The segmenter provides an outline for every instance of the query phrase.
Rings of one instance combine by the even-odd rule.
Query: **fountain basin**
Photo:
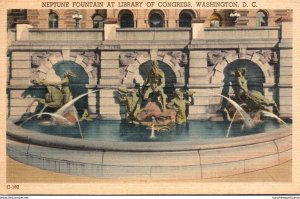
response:
[[[22,128],[16,125],[12,121],[7,121],[7,153],[11,158],[23,163],[31,165],[40,168],[62,173],[112,179],[154,180],[185,179],[195,179],[221,177],[253,171],[281,164],[292,159],[292,125],[267,132],[239,137],[208,139],[189,141],[155,142],[129,142],[107,141],[97,141],[49,135],[36,132]]]

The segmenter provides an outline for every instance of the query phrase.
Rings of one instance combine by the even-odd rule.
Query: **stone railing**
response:
[[[240,40],[247,39],[278,39],[280,35],[280,27],[275,26],[273,27],[229,27],[221,28],[223,27],[217,28],[204,28],[204,39],[212,40],[235,39],[235,40],[242,39]]]
[[[53,40],[58,41],[56,40],[66,41],[87,40],[103,40],[103,29],[39,29],[31,28],[33,29],[29,29],[29,40],[33,41],[37,41],[41,40],[46,41]]]
[[[240,40],[247,39],[278,39],[280,36],[280,27],[275,26],[273,27],[257,27],[253,28],[245,27],[235,27],[205,28],[199,31],[203,31],[200,37],[193,39],[219,40],[228,39]],[[116,40],[125,41],[138,40],[154,40],[158,41],[162,40],[165,41],[192,40],[192,28],[149,28],[145,29],[135,28],[116,28]],[[104,29],[42,29],[30,28],[29,31],[29,40],[34,41],[45,41],[56,40],[60,41],[93,40],[104,40],[103,33],[104,35]]]
[[[191,28],[179,28],[175,29],[171,28],[165,29],[167,28],[157,28],[137,29],[138,28],[131,29],[129,28],[123,29],[120,28],[116,30],[117,32],[117,39],[120,40],[190,40],[191,38]]]

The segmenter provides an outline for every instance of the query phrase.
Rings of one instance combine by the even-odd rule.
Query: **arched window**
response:
[[[221,22],[221,16],[219,14],[215,13],[213,13],[210,17],[210,26],[213,27],[220,27],[221,25],[222,20]]]
[[[164,27],[165,25],[164,19],[164,15],[163,12],[159,11],[152,11],[149,15],[149,26],[152,27]]]
[[[103,24],[104,20],[102,16],[98,14],[96,15],[94,15],[93,20],[93,28],[103,28]]]
[[[191,27],[192,23],[192,19],[194,18],[193,14],[188,11],[182,11],[179,16],[179,27]]]
[[[52,11],[49,15],[49,28],[53,28],[51,29],[55,28],[58,28],[58,21],[59,19],[57,14],[53,12]]]
[[[122,11],[119,16],[120,26],[122,28],[134,28],[134,17],[131,11],[127,10],[123,11]]]
[[[257,12],[256,17],[256,24],[258,27],[267,26],[268,26],[268,17],[267,13],[261,10]]]

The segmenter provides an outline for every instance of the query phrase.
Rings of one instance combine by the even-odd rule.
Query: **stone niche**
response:
[[[120,53],[120,74],[121,82],[127,86],[131,86],[135,78],[138,83],[143,84],[144,80],[139,71],[140,67],[147,62],[152,60],[156,60],[160,61],[169,66],[174,73],[176,77],[176,84],[184,86],[185,82],[185,68],[188,62],[187,53],[180,51],[160,51],[152,50],[151,52],[145,51],[130,51]]]
[[[33,78],[41,78],[48,79],[52,81],[60,81],[60,79],[55,73],[53,66],[61,62],[71,61],[81,66],[88,76],[90,85],[97,85],[97,78],[98,74],[97,69],[100,63],[99,54],[93,51],[79,52],[71,52],[68,50],[62,50],[62,52],[37,52],[32,54],[31,59],[33,74]]]
[[[263,93],[266,97],[274,100],[278,102],[278,99],[274,99],[274,93],[275,91],[273,87],[276,83],[275,78],[276,71],[274,71],[275,66],[278,64],[277,53],[273,51],[269,50],[245,50],[238,53],[231,51],[212,51],[207,53],[207,59],[209,74],[208,86],[211,85],[219,85],[221,89],[215,92],[219,94],[228,95],[234,95],[234,86],[231,85],[234,80],[234,78],[230,76],[230,71],[238,67],[243,67],[247,68],[246,77],[248,81],[248,85],[249,89],[258,91]],[[213,94],[209,97],[216,99],[209,102],[207,111],[209,114],[213,114],[220,108],[221,104],[224,100],[219,96]]]
[[[251,83],[259,82],[259,86],[254,86],[252,87],[264,93],[266,97],[278,101],[278,99],[273,99],[276,93],[274,86],[276,83],[276,68],[278,68],[278,63],[277,52],[272,50],[249,50],[242,48],[238,50],[222,50],[200,51],[193,51],[191,56],[189,71],[190,69],[189,86],[190,88],[196,91],[195,96],[195,105],[189,107],[189,119],[208,119],[215,116],[222,105],[223,99],[218,95],[221,94],[229,95],[234,93],[233,87],[226,84],[230,84],[231,80],[228,76],[229,71],[235,67],[242,67],[246,66],[248,69],[248,77],[252,80],[247,80]],[[260,74],[260,77],[255,77],[256,72]]]
[[[210,76],[208,84],[222,84],[224,77],[224,69],[231,63],[238,60],[248,60],[256,64],[261,70],[264,74],[266,84],[275,84],[275,73],[274,69],[278,62],[277,53],[273,51],[269,50],[247,50],[237,53],[234,51],[212,51],[208,52],[207,57],[207,64]]]

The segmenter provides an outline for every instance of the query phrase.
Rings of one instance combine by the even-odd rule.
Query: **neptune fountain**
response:
[[[194,177],[206,178],[211,177],[217,177],[250,171],[243,165],[243,169],[230,171],[220,168],[224,173],[216,175],[206,174],[204,168],[230,161],[233,164],[247,164],[249,157],[248,150],[253,154],[249,159],[264,158],[259,151],[253,153],[253,149],[257,150],[271,150],[270,154],[265,154],[279,156],[281,145],[276,143],[290,136],[290,127],[279,115],[278,105],[264,96],[261,92],[249,89],[246,77],[246,69],[242,67],[237,67],[230,73],[237,83],[234,95],[225,95],[214,93],[224,99],[218,111],[223,116],[223,121],[218,122],[194,120],[187,120],[188,111],[187,106],[194,106],[194,96],[196,92],[191,89],[181,88],[175,88],[171,93],[165,94],[165,73],[161,70],[157,61],[153,60],[147,77],[142,85],[134,81],[132,87],[120,86],[116,89],[118,103],[126,105],[125,119],[121,121],[109,121],[91,117],[87,108],[80,115],[76,109],[75,102],[90,94],[100,92],[96,89],[82,94],[73,98],[69,85],[71,78],[79,78],[71,71],[65,72],[62,80],[58,82],[51,82],[44,79],[36,79],[32,80],[33,85],[44,86],[47,92],[43,98],[35,98],[26,111],[30,112],[30,107],[36,102],[43,106],[40,112],[27,114],[17,123],[21,125],[9,124],[8,136],[21,141],[25,144],[30,144],[34,150],[34,145],[42,145],[47,151],[49,161],[55,161],[62,165],[67,161],[67,165],[57,168],[45,163],[45,157],[38,158],[39,164],[28,160],[28,153],[22,161],[43,168],[60,172],[109,178],[113,177],[111,168],[119,167],[122,174],[116,178],[127,179],[129,174],[122,170],[134,166],[145,169],[146,176],[151,178],[152,174],[148,175],[149,169],[164,167],[172,169],[165,171],[171,179],[174,174],[170,170],[177,168],[196,173]],[[241,156],[237,157],[228,155],[229,151],[234,149],[239,150],[245,150]],[[94,153],[83,162],[75,153],[90,153]],[[139,176],[139,170],[130,170],[131,174],[139,179],[144,177]],[[225,160],[215,159],[214,153],[224,154]],[[51,151],[59,149],[62,155],[59,159]],[[100,150],[102,159],[101,164],[94,160],[99,154]],[[74,166],[80,163],[89,167],[80,169]],[[278,164],[284,161],[277,158],[270,166]],[[206,162],[205,156],[210,156],[215,160]],[[9,148],[8,152],[13,157],[15,152]],[[188,165],[180,161],[180,158],[186,159]],[[191,178],[184,175],[178,171],[183,176],[179,178]],[[110,172],[106,172],[104,168],[108,168]],[[73,154],[72,158],[66,154]],[[164,163],[163,156],[168,163]],[[130,158],[135,158],[131,163]],[[199,157],[201,159],[199,167]],[[151,159],[150,163],[147,158]],[[90,167],[94,169],[86,169]]]

